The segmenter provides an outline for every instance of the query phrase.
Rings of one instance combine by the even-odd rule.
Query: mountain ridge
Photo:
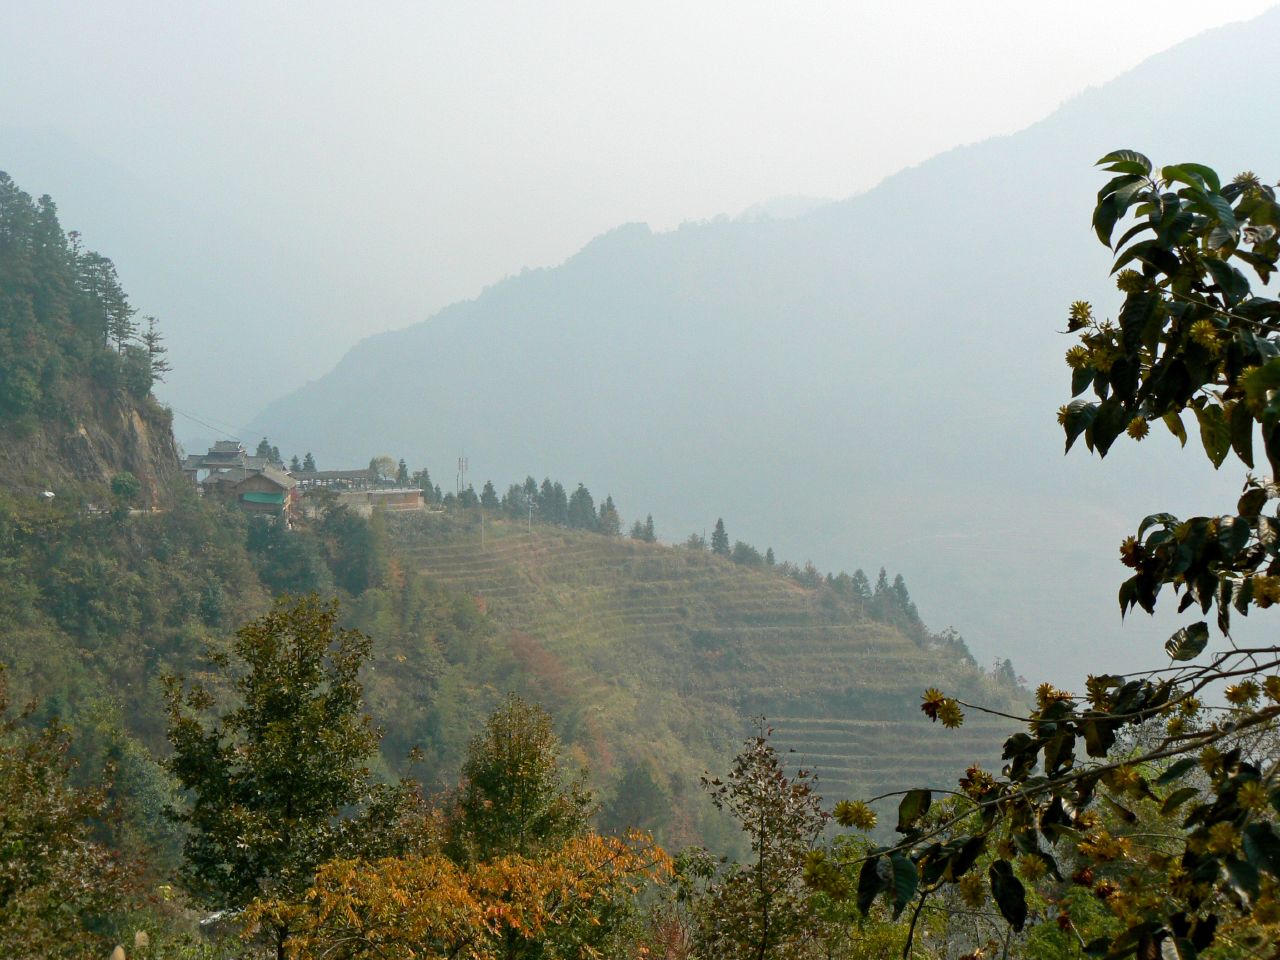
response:
[[[1139,662],[1122,639],[1161,640],[1171,618],[1121,630],[1113,603],[1118,570],[1104,568],[1132,517],[1227,493],[1209,471],[1178,457],[1170,438],[1151,438],[1141,455],[1117,449],[1103,466],[1076,455],[1064,461],[1053,413],[1070,392],[1061,358],[1066,304],[1085,297],[1108,309],[1107,254],[1089,234],[1096,157],[1120,145],[1144,148],[1161,160],[1201,159],[1231,172],[1273,152],[1267,131],[1247,121],[1267,104],[1265,90],[1249,86],[1230,98],[1203,87],[1192,65],[1210,59],[1250,63],[1280,41],[1280,9],[1248,23],[1219,28],[1156,57],[1017,134],[956,149],[894,175],[872,190],[791,220],[707,222],[660,233],[632,225],[598,238],[559,266],[512,276],[414,326],[366,340],[324,377],[270,406],[251,423],[246,435],[268,434],[285,449],[312,449],[324,461],[360,462],[385,451],[437,469],[465,452],[478,478],[549,474],[585,480],[658,519],[659,534],[677,540],[723,515],[735,533],[834,569],[884,561],[906,573],[928,618],[944,608],[984,658],[1007,655],[1070,683],[1084,648],[1112,670]],[[1046,543],[1039,531],[1075,527],[1084,535],[1070,546]],[[1212,129],[1213,150],[1199,145]]]

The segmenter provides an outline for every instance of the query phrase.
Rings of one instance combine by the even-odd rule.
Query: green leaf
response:
[[[1244,832],[1243,849],[1248,860],[1258,869],[1265,870],[1280,879],[1280,839],[1274,824],[1267,822],[1257,822],[1246,827]]]
[[[856,900],[859,911],[865,915],[868,913],[877,895],[886,888],[886,882],[880,871],[881,856],[874,856],[864,862],[859,875]]]
[[[1211,168],[1201,164],[1185,162],[1174,165],[1163,167],[1162,176],[1165,180],[1175,179],[1191,185],[1192,181],[1184,177],[1194,177],[1199,185],[1215,193],[1219,193],[1222,189],[1218,174]],[[1170,178],[1170,170],[1175,170],[1179,172],[1180,176]]]
[[[1114,227],[1122,212],[1122,206],[1117,197],[1113,194],[1099,201],[1095,209],[1092,223],[1095,232],[1101,242],[1110,248],[1111,242],[1111,237]]]
[[[1185,802],[1199,796],[1199,791],[1195,788],[1189,787],[1185,787],[1174,791],[1165,799],[1161,807],[1161,811],[1163,815],[1169,815]]]
[[[1207,258],[1203,263],[1230,304],[1234,304],[1249,294],[1249,283],[1242,273],[1237,269],[1224,261],[1211,258]]]
[[[1146,178],[1140,175],[1132,174],[1121,174],[1107,183],[1097,194],[1097,201],[1101,201],[1108,196],[1119,193],[1123,196],[1131,196],[1136,190],[1128,189],[1139,187],[1146,182]]]
[[[992,893],[1000,913],[1016,932],[1020,932],[1025,924],[1027,916],[1027,907],[1024,886],[1014,874],[1011,864],[1006,860],[1001,859],[993,863],[989,869],[989,876]]]
[[[1156,785],[1165,786],[1180,778],[1198,765],[1198,759],[1190,757],[1183,757],[1172,764],[1156,779]]]
[[[1179,441],[1181,446],[1185,447],[1187,440],[1187,434],[1178,412],[1174,411],[1170,411],[1163,416],[1162,419],[1168,429]]]
[[[1203,407],[1192,407],[1199,423],[1201,442],[1207,456],[1216,468],[1220,467],[1230,449],[1230,430],[1221,407],[1215,404],[1207,404]]]
[[[1198,656],[1206,647],[1209,637],[1209,630],[1206,621],[1201,621],[1176,631],[1166,642],[1165,650],[1174,661],[1189,661]]]
[[[907,856],[900,852],[894,852],[890,858],[893,869],[893,887],[894,919],[898,918],[902,911],[915,895],[919,878],[917,867]]]
[[[949,859],[944,876],[950,882],[955,882],[967,873],[974,865],[986,846],[985,837],[981,835],[976,835],[967,839]]]
[[[1217,189],[1210,186],[1200,174],[1186,165],[1167,165],[1161,169],[1161,177],[1167,183],[1179,182],[1205,193]]]
[[[1127,428],[1129,419],[1123,406],[1115,397],[1111,397],[1098,405],[1091,425],[1086,433],[1086,442],[1104,458],[1115,439]]]
[[[928,810],[931,804],[931,791],[927,789],[912,789],[905,795],[899,806],[897,832],[904,833],[909,832],[913,826]]]
[[[1243,462],[1250,468],[1254,468],[1253,451],[1253,441],[1254,421],[1246,403],[1237,401],[1231,407],[1229,421],[1231,445],[1237,456]]]
[[[1111,152],[1096,162],[1095,166],[1102,166],[1110,172],[1132,173],[1140,175],[1149,176],[1152,170],[1152,165],[1149,159],[1137,151],[1124,149]]]
[[[1065,452],[1069,452],[1077,438],[1091,426],[1096,416],[1098,405],[1084,400],[1074,400],[1068,404],[1063,426],[1066,437]]]

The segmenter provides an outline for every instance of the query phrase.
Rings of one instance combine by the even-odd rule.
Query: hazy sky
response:
[[[660,229],[791,194],[843,197],[948,147],[1024,127],[1087,86],[1100,84],[1160,50],[1209,27],[1258,14],[1268,0],[1091,2],[756,2],[752,0],[609,2],[232,3],[0,2],[0,127],[50,128],[200,212],[250,222],[244,241],[269,285],[275,275],[297,310],[274,313],[281,335],[316,332],[279,362],[277,394],[317,374],[362,335],[411,323],[511,272],[561,261],[593,236],[624,221],[643,220]],[[163,240],[200,252],[200,238],[171,223]],[[182,342],[173,390],[183,394]],[[181,340],[182,318],[170,319],[171,335]],[[169,315],[163,303],[140,303],[143,309]],[[109,237],[95,241],[110,256]]]

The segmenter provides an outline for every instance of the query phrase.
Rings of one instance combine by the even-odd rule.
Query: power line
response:
[[[194,415],[170,406],[170,410],[180,415],[220,434],[227,438],[239,441],[241,438],[232,433],[222,429]]]

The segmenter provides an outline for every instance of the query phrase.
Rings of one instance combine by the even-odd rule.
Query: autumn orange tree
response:
[[[512,855],[463,866],[440,854],[370,861],[340,860],[324,865],[302,902],[270,901],[257,903],[250,912],[251,921],[291,928],[290,955],[298,960],[358,960],[362,958],[433,960],[463,956],[476,960],[513,960],[539,957],[613,955],[607,951],[633,909],[635,898],[644,884],[665,878],[670,869],[668,856],[645,836],[636,833],[626,839],[587,834],[534,857]]]
[[[1186,445],[1189,426],[1215,468],[1233,458],[1250,471],[1268,467],[1272,477],[1244,476],[1242,494],[1230,513],[1181,519],[1165,512],[1149,515],[1121,546],[1121,560],[1132,571],[1119,590],[1120,609],[1153,611],[1159,597],[1172,591],[1180,610],[1203,616],[1179,628],[1166,643],[1167,664],[1136,674],[1091,676],[1079,695],[1043,684],[1024,728],[1006,740],[999,774],[972,768],[950,793],[961,800],[948,818],[928,815],[935,790],[917,789],[900,794],[896,842],[873,848],[858,864],[855,897],[864,910],[881,898],[904,910],[958,886],[972,903],[989,899],[1014,932],[1036,921],[1052,921],[1078,940],[1078,951],[1097,957],[1275,956],[1280,939],[1280,781],[1276,729],[1280,713],[1280,645],[1235,643],[1230,620],[1280,601],[1280,484],[1280,302],[1253,292],[1247,271],[1267,285],[1280,255],[1280,211],[1274,188],[1248,172],[1225,184],[1210,167],[1188,162],[1158,168],[1136,151],[1120,150],[1099,161],[1112,176],[1099,192],[1093,222],[1098,238],[1117,252],[1113,272],[1124,298],[1115,319],[1099,319],[1091,303],[1072,303],[1067,325],[1080,339],[1067,353],[1074,399],[1058,411],[1068,450],[1080,439],[1102,457],[1122,435],[1139,441],[1160,424]],[[930,689],[921,708],[946,727],[959,726],[971,705]],[[847,865],[815,853],[809,866],[812,882],[838,891]],[[845,802],[835,812],[845,826],[871,828],[875,817],[867,803]],[[1083,922],[1080,896],[1105,907],[1106,922]],[[1034,883],[1050,895],[1043,910],[1027,892]],[[1147,732],[1118,749],[1116,741],[1130,730]],[[1207,653],[1214,626],[1224,642]]]

